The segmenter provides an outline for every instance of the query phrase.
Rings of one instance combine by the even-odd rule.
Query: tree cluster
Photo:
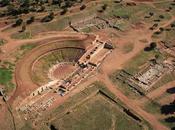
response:
[[[144,48],[144,51],[150,51],[154,50],[157,46],[156,42],[151,42],[149,46]]]
[[[54,13],[52,11],[50,14],[44,17],[41,21],[42,22],[48,22],[52,21],[54,17]]]
[[[6,10],[1,12],[0,11],[0,15],[1,17],[6,16],[11,16],[9,15],[16,16],[22,14],[26,14],[30,12],[41,12],[45,11],[46,7],[52,5],[58,5],[58,8],[60,8],[64,10],[71,7],[72,6],[76,3],[80,3],[83,1],[81,0],[13,0],[15,1],[11,0],[0,0],[0,7],[5,7],[6,5]],[[82,8],[82,9],[86,7],[84,6],[80,7]]]

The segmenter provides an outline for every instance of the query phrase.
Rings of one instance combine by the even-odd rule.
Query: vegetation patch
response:
[[[92,32],[92,28],[88,27],[81,30],[83,32],[88,33]]]
[[[26,32],[21,32],[12,34],[11,37],[11,38],[16,39],[32,39],[33,36],[30,31],[24,31]]]
[[[20,50],[30,50],[37,46],[36,44],[24,44],[26,45],[22,45],[20,48]]]
[[[125,45],[124,45],[122,49],[122,51],[126,54],[130,52],[134,49],[134,44],[133,43],[129,43]]]
[[[6,44],[4,43],[8,42],[3,39],[0,39],[0,46]]]
[[[110,103],[107,99],[102,96],[99,95],[92,98],[88,101],[77,108],[73,109],[70,113],[65,115],[63,118],[54,120],[52,123],[55,127],[64,130],[80,130],[84,129],[85,130],[89,130],[89,127],[91,127],[91,130],[94,130],[102,128],[102,129],[107,130],[108,130],[112,128],[119,130],[123,130],[128,129],[128,126],[130,126],[130,130],[142,130],[143,128],[133,120],[128,117],[117,108],[114,104]]]
[[[124,104],[123,104],[100,82],[96,82],[84,90],[77,94],[67,101],[62,105],[57,108],[56,108],[54,112],[47,115],[46,117],[48,120],[49,128],[51,127],[56,129],[69,130],[80,130],[85,129],[89,130],[90,127],[92,129],[90,130],[102,129],[106,130],[113,129],[121,130],[141,130],[145,128],[151,130],[151,129],[148,124],[139,117],[132,112],[130,111],[132,113],[131,115],[127,113]],[[131,127],[128,129],[128,125],[129,126]],[[93,123],[96,122],[95,124]]]
[[[27,44],[20,46],[16,51],[11,54],[15,57],[15,63],[17,61],[24,56],[27,52],[31,50],[37,46],[36,44]]]
[[[174,130],[175,126],[175,122],[174,124],[175,120],[175,117],[173,116],[169,116],[168,118],[160,120],[161,123],[170,128],[172,129],[170,130]]]
[[[160,113],[161,108],[160,104],[155,101],[149,101],[144,105],[144,109],[149,112],[155,114],[156,113]]]
[[[20,130],[35,130],[33,129],[31,124],[27,122]]]
[[[12,71],[11,71],[8,69],[4,68],[0,68],[0,84],[5,85],[6,85],[11,81],[12,77]]]
[[[8,92],[12,90],[15,86],[12,82],[11,79],[12,81],[12,77],[13,73],[11,69],[12,68],[0,68],[0,84],[4,86],[5,86],[5,92]]]

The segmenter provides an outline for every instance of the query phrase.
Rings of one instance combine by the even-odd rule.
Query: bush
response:
[[[175,27],[175,23],[172,23],[171,26],[172,28]]]
[[[33,23],[35,19],[35,17],[33,16],[31,16],[30,19],[27,20],[26,23],[29,24]]]
[[[1,39],[0,40],[0,46],[5,44],[7,42],[5,40]]]
[[[53,20],[54,18],[54,13],[53,12],[43,18],[41,21],[42,22],[49,22]]]
[[[45,8],[44,6],[40,6],[38,10],[36,11],[38,12],[42,12],[46,9]]]
[[[164,28],[160,27],[159,29],[160,31],[164,31]]]
[[[63,9],[60,13],[60,15],[62,15],[66,14],[67,10],[68,11],[66,7],[65,9]]]
[[[144,51],[150,51],[154,50],[157,46],[158,45],[154,42],[151,42],[149,46],[150,47],[146,47],[145,46]]]
[[[23,23],[22,28],[20,32],[24,32],[26,29],[26,24],[24,24]]]
[[[10,5],[7,6],[7,13],[5,14],[15,16],[19,14],[19,12],[17,8],[15,8],[15,6],[10,4]]]
[[[164,16],[163,15],[159,15],[159,18],[164,19]]]
[[[10,5],[10,0],[1,0],[0,3],[0,7],[3,7],[8,5],[9,3]]]
[[[14,27],[20,26],[23,22],[23,20],[19,18],[19,19],[16,20],[15,24],[11,25]]]
[[[155,42],[151,42],[150,44],[150,48],[153,49],[154,49],[158,46],[157,45]]]
[[[161,31],[158,31],[154,32],[154,35],[158,35],[161,34]]]
[[[169,123],[171,123],[175,122],[175,117],[172,116],[165,119],[165,121]]]
[[[86,5],[82,5],[80,8],[80,10],[84,10],[86,7]]]
[[[107,6],[107,4],[104,4],[102,7],[103,10],[106,10]]]
[[[155,14],[153,12],[149,12],[149,15],[152,16]]]

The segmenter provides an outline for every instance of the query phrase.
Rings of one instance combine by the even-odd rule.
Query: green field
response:
[[[5,85],[6,85],[11,81],[12,77],[12,71],[11,71],[8,69],[4,68],[0,68],[0,84]]]
[[[95,83],[91,85],[82,91],[68,99],[65,103],[58,107],[52,112],[48,113],[45,117],[47,119],[46,121],[48,125],[44,127],[40,126],[44,129],[51,126],[57,129],[62,130],[112,130],[110,129],[117,130],[142,130],[144,129],[151,130],[150,126],[143,120],[140,116],[136,115],[142,121],[140,122],[124,112],[125,111],[122,110],[127,109],[125,105],[118,100],[101,82],[95,82]],[[133,110],[131,112],[134,114]]]
[[[9,69],[5,68],[0,68],[0,84],[4,86],[5,86],[5,91],[8,92],[12,90],[14,87],[15,89],[15,86],[12,82],[12,77],[13,71],[12,73],[12,68],[7,68]]]
[[[30,50],[37,46],[36,44],[24,44],[26,45],[22,45],[20,48],[20,50],[26,50],[24,51]]]
[[[90,85],[83,90],[72,96],[61,105],[57,107],[51,111],[49,111],[43,115],[43,117],[38,121],[44,123],[40,124],[37,125],[37,129],[42,130],[56,130],[54,129],[61,130],[112,130],[152,130],[151,126],[141,117],[134,112],[134,111],[127,109],[126,105],[121,102],[114,94],[110,92],[102,82],[94,82],[94,83]],[[25,130],[32,129],[31,124],[27,121],[24,125],[21,130]],[[128,110],[139,119],[140,120],[138,120],[123,110]]]
[[[90,130],[88,129],[95,130],[108,130],[112,129],[117,130],[142,130],[143,128],[136,122],[132,119],[126,115],[114,104],[104,97],[100,95],[97,95],[89,100],[85,103],[78,107],[74,109],[73,109],[71,113],[65,115],[63,118],[54,120],[52,123],[55,127],[60,129],[63,130]],[[129,128],[127,127],[130,126]]]

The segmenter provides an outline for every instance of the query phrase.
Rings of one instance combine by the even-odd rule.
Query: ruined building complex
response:
[[[18,109],[28,115],[26,117],[30,116],[30,120],[32,118],[36,118],[36,115],[41,115],[41,111],[45,111],[58,97],[63,96],[78,85],[79,84],[86,78],[92,74],[102,62],[105,58],[110,53],[113,48],[114,47],[110,44],[106,42],[100,40],[98,36],[97,36],[95,40],[88,46],[85,53],[84,54],[75,65],[76,66],[75,70],[71,73],[67,75],[68,76],[63,79],[56,79],[50,82],[49,83],[38,88],[31,93],[30,96],[25,99],[20,105]],[[35,115],[31,115],[31,111],[32,112],[35,111]],[[54,95],[52,94],[50,93],[54,93]]]

